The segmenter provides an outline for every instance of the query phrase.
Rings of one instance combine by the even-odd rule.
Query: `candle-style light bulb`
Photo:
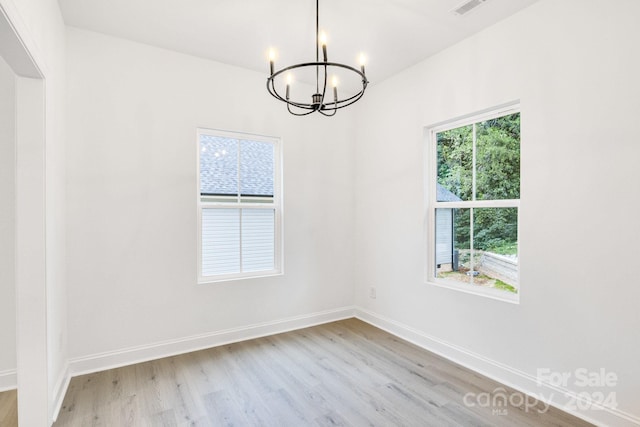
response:
[[[321,45],[323,54],[323,58],[324,62],[327,62],[327,46],[326,48],[327,41],[327,37],[325,32],[321,32],[320,35],[320,40],[319,40]]]
[[[364,75],[365,73],[365,68],[366,58],[364,54],[362,52],[359,57],[359,60],[361,71]]]
[[[334,102],[338,103],[337,102],[338,98],[337,93],[337,89],[338,81],[337,76],[334,75],[332,78],[333,93],[334,97]]]
[[[290,97],[290,86],[292,82],[293,78],[291,73],[288,73],[286,79],[286,99],[288,100]]]
[[[272,76],[274,73],[274,69],[275,51],[274,49],[270,49],[269,52],[270,73]]]

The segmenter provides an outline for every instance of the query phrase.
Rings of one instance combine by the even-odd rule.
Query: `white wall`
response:
[[[348,111],[331,119],[320,117],[293,118],[265,89],[266,75],[69,27],[67,34],[68,80],[67,208],[70,354],[74,360],[147,345],[351,306],[353,302],[353,131]],[[285,276],[203,285],[196,285],[197,216],[196,127],[204,127],[283,137],[284,160]]]
[[[0,388],[15,386],[16,352],[16,322],[14,261],[15,211],[15,80],[13,72],[0,56]],[[3,371],[14,371],[8,372],[3,376]]]
[[[428,337],[423,341],[442,344],[439,351],[514,383],[521,381],[530,391],[539,392],[533,381],[539,367],[574,373],[577,368],[615,372],[620,379],[614,389],[619,405],[612,422],[607,411],[585,411],[585,416],[614,423],[624,423],[624,412],[640,419],[640,334],[640,287],[635,277],[640,229],[637,219],[640,197],[636,172],[640,149],[637,133],[637,117],[640,110],[640,59],[638,53],[640,2],[631,0],[611,1],[545,0],[372,88],[358,110],[356,160],[356,302],[374,320]],[[424,283],[425,239],[423,132],[425,126],[519,99],[522,107],[522,187],[520,237],[521,261],[521,304],[515,305],[428,285]],[[377,287],[377,299],[368,299],[369,286]],[[573,392],[594,390],[578,388],[572,381],[566,387]]]

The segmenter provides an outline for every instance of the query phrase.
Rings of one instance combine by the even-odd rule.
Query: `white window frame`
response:
[[[518,101],[429,126],[425,128],[426,151],[426,163],[425,186],[427,190],[425,199],[426,233],[426,257],[425,282],[430,285],[481,296],[511,303],[519,304],[521,294],[520,267],[520,199],[502,200],[477,200],[454,202],[437,202],[437,140],[436,135],[441,132],[499,117],[522,112]],[[518,292],[514,294],[503,290],[488,288],[446,280],[436,277],[436,262],[435,209],[441,208],[512,208],[518,208]],[[475,156],[472,162],[475,166]],[[475,169],[473,173],[475,177]]]
[[[275,276],[284,274],[283,251],[283,224],[282,201],[282,138],[261,135],[204,128],[197,128],[196,144],[197,148],[196,165],[197,177],[196,181],[197,219],[197,268],[198,284],[222,282],[252,278]],[[242,140],[246,140],[270,143],[274,148],[274,194],[273,203],[231,202],[202,202],[200,190],[200,155],[201,151],[200,140],[203,135]],[[202,276],[202,210],[211,208],[220,209],[274,209],[274,268],[270,270],[224,274],[212,276]]]

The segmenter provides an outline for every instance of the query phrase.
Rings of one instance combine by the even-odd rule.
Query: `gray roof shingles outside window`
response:
[[[202,194],[225,195],[237,195],[239,190],[242,195],[261,196],[274,196],[274,146],[268,142],[234,139],[209,135],[201,135],[200,142],[200,190]],[[238,160],[240,160],[240,174],[238,174]]]
[[[436,200],[440,202],[455,202],[463,200],[443,186],[437,182],[436,186],[437,192],[436,196],[437,196]]]

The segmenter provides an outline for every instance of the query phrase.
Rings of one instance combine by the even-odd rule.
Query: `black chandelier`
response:
[[[365,74],[364,55],[360,55],[360,70],[345,64],[334,62],[328,62],[327,57],[326,37],[319,32],[319,0],[316,0],[316,61],[296,64],[274,71],[275,52],[271,50],[269,54],[270,74],[266,83],[269,93],[277,99],[286,103],[288,111],[293,115],[302,116],[317,112],[327,116],[334,116],[338,109],[348,106],[356,102],[364,95],[368,82]],[[297,69],[310,69],[315,71],[316,83],[316,92],[311,95],[311,102],[298,101],[291,99],[292,72]],[[333,97],[326,96],[329,75],[340,70],[345,70],[356,74],[358,79],[361,83],[361,89],[355,94],[350,93],[343,98],[338,98],[338,83],[336,74],[333,75],[332,83],[333,89]],[[323,62],[319,58],[319,51],[322,50]],[[282,93],[283,80],[285,80],[283,97]],[[276,80],[280,81],[280,91]],[[282,78],[287,73],[286,79]]]

